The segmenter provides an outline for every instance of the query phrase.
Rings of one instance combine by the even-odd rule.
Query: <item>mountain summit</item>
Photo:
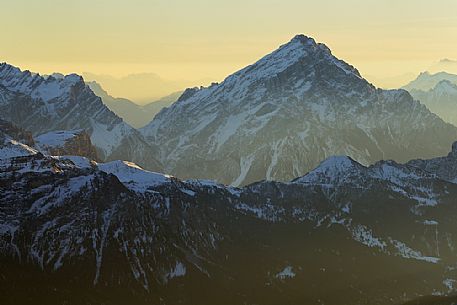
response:
[[[160,149],[159,157],[167,172],[183,178],[208,178],[235,185],[241,185],[263,179],[288,180],[302,175],[331,155],[347,155],[364,164],[369,164],[381,159],[395,159],[401,162],[420,157],[431,157],[445,153],[450,145],[457,137],[457,129],[441,120],[403,90],[386,91],[376,88],[364,79],[354,67],[335,57],[327,46],[303,35],[297,35],[292,40],[253,64],[227,77],[222,83],[203,88],[188,89],[177,102],[162,111],[141,131],[149,143],[155,143]]]

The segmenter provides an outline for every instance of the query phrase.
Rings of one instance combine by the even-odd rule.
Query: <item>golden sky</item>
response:
[[[0,0],[2,13],[0,24],[2,35],[0,42],[0,61],[6,61],[22,68],[43,73],[58,72],[88,72],[119,77],[134,73],[154,73],[169,81],[198,84],[212,80],[219,81],[229,74],[253,62],[291,39],[295,34],[302,33],[328,45],[335,55],[357,67],[363,75],[376,84],[383,87],[399,86],[419,72],[429,69],[432,64],[443,58],[457,59],[457,0],[320,0],[316,1],[298,0],[62,0]]]

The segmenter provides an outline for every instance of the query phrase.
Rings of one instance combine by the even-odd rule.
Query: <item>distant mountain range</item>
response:
[[[183,180],[143,170],[134,164],[120,161],[97,163],[83,157],[50,157],[25,144],[30,138],[17,128],[7,127],[0,132],[0,303],[7,304],[45,303],[50,305],[59,304],[263,304],[353,304],[376,305],[397,304],[426,295],[451,293],[456,290],[457,220],[457,178],[457,142],[446,157],[427,160],[413,160],[406,165],[384,160],[367,167],[346,156],[329,158],[307,174],[288,182],[260,182],[241,188],[230,187],[203,180]],[[422,298],[417,304],[449,304],[428,302]]]
[[[333,56],[329,48],[303,35],[298,35],[288,43],[251,65],[228,77],[221,84],[214,84],[207,88],[195,88],[186,90],[176,103],[158,113],[152,121],[140,131],[148,142],[158,146],[158,157],[167,172],[183,178],[210,178],[226,184],[243,185],[264,179],[286,181],[303,174],[317,165],[322,160],[333,155],[347,155],[364,164],[370,164],[381,159],[391,159],[403,161],[419,157],[433,157],[444,153],[457,136],[457,128],[444,122],[415,100],[404,90],[385,90],[377,89],[365,80],[354,67]]]
[[[440,82],[444,80],[449,81],[453,83],[457,83],[457,75],[445,72],[440,72],[433,74],[428,72],[424,72],[419,74],[417,78],[406,85],[402,88],[408,91],[416,90],[427,91],[432,89]]]
[[[452,73],[457,74],[457,60],[453,59],[445,58],[439,61],[431,66],[430,68],[429,66],[429,70],[435,72],[442,71],[446,71]]]
[[[444,120],[457,126],[457,84],[452,82],[448,80],[442,80],[433,88],[427,91],[417,90],[411,90],[411,95],[427,106],[430,110],[440,116]]]
[[[140,105],[130,100],[123,98],[115,98],[110,95],[102,88],[100,84],[95,81],[85,82],[97,96],[101,97],[104,104],[111,110],[126,121],[127,123],[136,128],[139,128],[144,126],[151,121],[154,117],[162,108],[167,107],[177,100],[182,93],[183,92],[176,92],[160,99],[143,105]]]
[[[440,116],[444,120],[457,126],[457,75],[444,72],[433,74],[426,72],[420,74],[417,79],[408,84],[404,88],[408,90],[414,98],[418,100],[429,108],[433,112]]]
[[[95,81],[101,85],[112,97],[123,97],[143,105],[159,99],[164,96],[170,95],[174,92],[182,91],[184,88],[195,85],[195,81],[173,81],[167,80],[154,73],[142,73],[132,74],[122,77],[116,77],[85,72],[82,75],[87,82]],[[209,83],[208,79],[196,82]]]

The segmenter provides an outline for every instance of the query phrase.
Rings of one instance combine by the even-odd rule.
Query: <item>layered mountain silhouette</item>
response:
[[[420,73],[417,78],[412,81],[402,88],[410,92],[415,90],[424,91],[428,91],[434,88],[439,82],[446,80],[452,83],[457,83],[457,75],[446,72],[440,72],[432,74],[433,73],[427,72]]]
[[[417,89],[411,89],[410,92],[413,97],[418,100],[429,108],[433,112],[440,116],[444,120],[454,125],[457,125],[457,79],[454,83],[450,80],[446,79],[439,82],[431,89],[426,91]]]
[[[151,121],[154,116],[163,108],[167,107],[177,100],[182,93],[183,92],[177,92],[159,99],[159,100],[150,102],[143,105],[139,105],[133,101],[123,98],[115,98],[110,95],[95,81],[87,82],[87,83],[94,93],[101,98],[104,104],[111,110],[126,121],[129,124],[136,128],[139,128],[144,126]]]
[[[176,103],[163,110],[141,131],[148,142],[158,146],[158,158],[164,165],[165,171],[183,178],[210,178],[226,184],[243,185],[263,179],[286,181],[305,173],[327,157],[334,155],[347,155],[366,165],[382,159],[392,159],[403,162],[413,158],[427,158],[445,154],[450,145],[457,137],[457,130],[453,125],[447,124],[414,99],[405,90],[393,90],[387,91],[376,88],[366,81],[354,67],[333,56],[329,48],[303,35],[298,35],[285,45],[251,65],[228,77],[221,84],[214,84],[207,88],[195,88],[186,90]]]

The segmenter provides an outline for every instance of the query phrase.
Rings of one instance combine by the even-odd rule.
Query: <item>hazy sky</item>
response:
[[[2,33],[0,45],[0,61],[6,61],[24,68],[44,73],[55,71],[65,72],[88,72],[121,76],[133,73],[152,72],[172,81],[184,81],[221,80],[227,75],[267,54],[299,33],[303,33],[327,44],[337,56],[356,66],[362,74],[381,85],[398,82],[428,68],[442,58],[457,58],[457,0],[321,0],[317,1],[293,0],[94,0],[0,0],[2,12],[0,22]]]

